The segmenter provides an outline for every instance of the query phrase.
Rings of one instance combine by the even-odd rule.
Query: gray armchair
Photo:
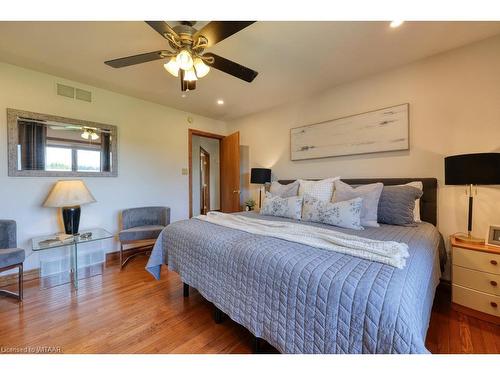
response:
[[[150,250],[161,232],[170,222],[170,207],[140,207],[128,209],[122,211],[122,229],[119,233],[120,247],[120,267],[123,268],[129,260],[136,255]],[[122,260],[126,251],[133,251],[133,254]],[[132,248],[124,249],[124,245],[136,245]]]
[[[17,248],[17,243],[16,222],[12,220],[0,220],[0,273],[14,268],[18,268],[19,275],[18,294],[5,290],[0,290],[0,294],[16,298],[21,301],[23,298],[23,263],[25,259],[25,253],[23,249]]]

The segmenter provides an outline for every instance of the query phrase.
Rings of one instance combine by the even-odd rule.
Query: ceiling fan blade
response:
[[[258,72],[227,59],[212,53],[206,53],[202,56],[210,57],[214,57],[214,61],[210,66],[247,82],[252,82],[258,74]]]
[[[174,35],[175,36],[177,36],[177,33],[164,21],[145,21],[145,23],[146,23],[161,35],[165,38],[165,33],[170,33]]]
[[[206,25],[194,35],[195,41],[201,34],[208,39],[208,43],[207,47],[212,46],[221,41],[240,31],[250,25],[257,21],[212,21]]]
[[[125,57],[107,61],[104,63],[114,68],[120,68],[152,61],[162,59],[168,56],[169,51],[157,51],[141,54]]]

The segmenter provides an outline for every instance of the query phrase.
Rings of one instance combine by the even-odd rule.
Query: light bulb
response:
[[[184,75],[183,81],[196,81],[197,79],[197,77],[195,73],[194,68],[192,68],[188,70],[185,70]]]
[[[396,28],[402,25],[405,22],[402,20],[395,20],[391,22],[390,25],[391,28]]]
[[[168,62],[164,64],[164,68],[171,74],[176,77],[178,77],[179,71],[179,65],[175,57],[171,57],[169,61]]]
[[[193,66],[193,60],[190,53],[186,50],[185,51],[184,49],[180,51],[176,57],[176,61],[179,67],[184,70],[190,70]]]
[[[83,133],[81,135],[82,138],[85,139],[89,139],[90,134],[89,133],[87,129],[85,129]]]
[[[202,59],[198,57],[194,59],[194,67],[196,71],[196,76],[199,78],[206,76],[209,72],[210,71],[210,67],[204,63]]]
[[[91,140],[95,140],[99,139],[99,135],[95,132],[93,132],[90,134]]]

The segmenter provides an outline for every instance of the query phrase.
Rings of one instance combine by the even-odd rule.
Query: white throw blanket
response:
[[[393,241],[382,241],[359,237],[328,229],[315,227],[297,223],[273,221],[251,218],[245,216],[228,214],[217,212],[210,212],[206,215],[201,215],[196,217],[196,219],[227,227],[244,231],[250,233],[278,238],[319,248],[333,251],[387,264],[401,269],[405,267],[407,257],[409,256],[407,244]]]

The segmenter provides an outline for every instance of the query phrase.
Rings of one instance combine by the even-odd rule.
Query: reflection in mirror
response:
[[[9,130],[16,136],[9,138],[9,142],[15,141],[15,165],[17,172],[30,171],[39,171],[38,175],[45,175],[43,171],[52,176],[77,175],[81,176],[90,175],[116,175],[116,170],[113,169],[113,152],[116,140],[116,131],[114,126],[60,118],[56,119],[69,121],[57,121],[49,119],[40,119],[40,116],[21,116],[20,111],[10,110],[8,111],[19,113],[9,119],[14,128]],[[31,175],[26,173],[13,175]],[[14,157],[9,151],[9,157]],[[51,116],[41,115],[46,118]]]
[[[74,171],[81,172],[109,172],[111,167],[110,138],[110,131],[106,129],[93,128],[50,122],[43,122],[31,119],[19,118],[17,122],[19,137],[18,170]]]

